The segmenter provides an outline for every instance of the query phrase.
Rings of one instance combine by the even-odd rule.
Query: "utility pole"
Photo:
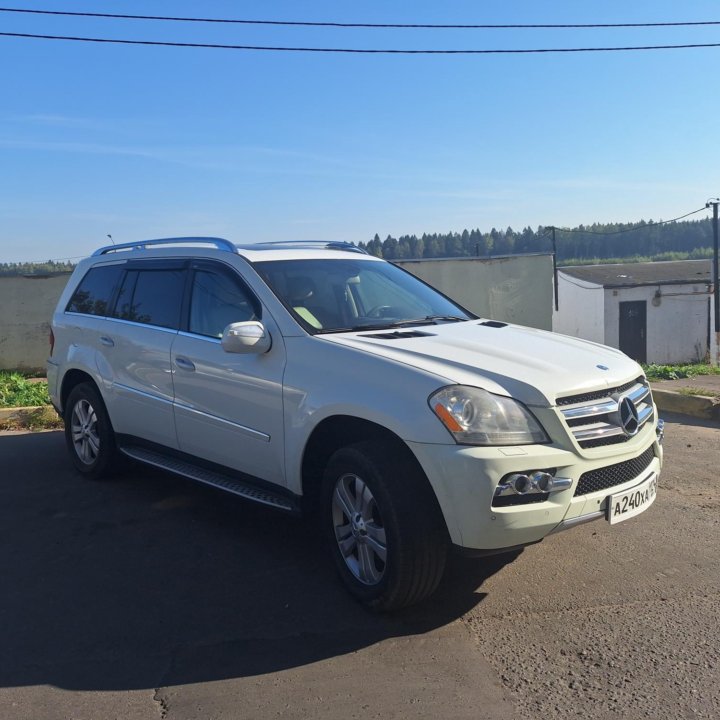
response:
[[[712,276],[714,303],[715,356],[712,363],[717,367],[720,363],[720,294],[718,286],[720,278],[719,265],[718,222],[718,206],[720,203],[720,198],[712,198],[706,203],[706,207],[713,206],[713,265]]]
[[[555,309],[557,312],[559,308],[558,287],[557,255],[556,240],[556,226],[551,226],[550,228],[552,232],[552,247],[553,269],[554,293]]]

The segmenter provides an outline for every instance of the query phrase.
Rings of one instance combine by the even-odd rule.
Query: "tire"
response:
[[[88,479],[97,480],[110,476],[117,454],[114,432],[103,401],[95,385],[89,382],[76,385],[68,396],[64,414],[65,434],[66,443],[75,468]]]
[[[377,611],[391,611],[418,603],[433,593],[442,578],[449,548],[447,530],[434,494],[427,480],[413,458],[398,452],[392,445],[364,442],[341,448],[332,455],[324,472],[322,496],[321,520],[334,562],[343,582],[352,595],[366,606]]]

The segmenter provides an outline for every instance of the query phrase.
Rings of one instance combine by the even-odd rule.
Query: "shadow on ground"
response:
[[[425,604],[393,617],[373,616],[354,602],[340,585],[318,539],[304,523],[165,474],[135,467],[114,480],[98,483],[87,482],[71,469],[61,432],[28,435],[0,435],[0,634],[0,687],[46,684],[77,690],[138,689],[257,675],[295,667],[352,652],[387,638],[423,633],[456,620],[483,599],[482,582],[518,555],[470,561],[454,558],[440,591]]]

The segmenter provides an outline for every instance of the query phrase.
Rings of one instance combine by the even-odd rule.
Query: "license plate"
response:
[[[642,513],[654,502],[657,490],[657,474],[653,473],[650,477],[638,485],[626,491],[608,496],[607,519],[610,524],[616,524]]]

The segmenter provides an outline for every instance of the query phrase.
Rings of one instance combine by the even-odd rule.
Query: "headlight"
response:
[[[453,386],[442,389],[430,396],[428,404],[459,444],[492,446],[532,444],[549,442],[549,438],[537,421],[523,405],[513,399],[492,394],[482,389],[465,386]]]

